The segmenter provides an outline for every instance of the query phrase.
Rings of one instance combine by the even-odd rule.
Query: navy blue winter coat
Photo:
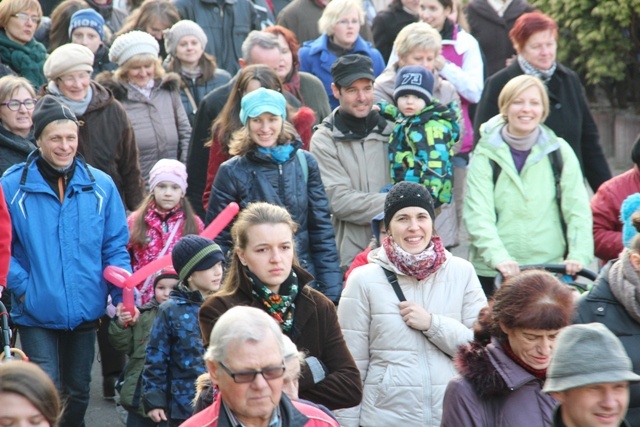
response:
[[[260,152],[252,151],[244,156],[236,156],[221,165],[215,178],[206,217],[206,224],[210,223],[230,202],[237,202],[242,210],[251,202],[262,201],[285,207],[299,227],[295,237],[298,256],[301,266],[316,278],[317,289],[334,302],[338,301],[342,288],[342,273],[340,269],[334,231],[330,218],[330,210],[316,159],[309,152],[303,151],[307,161],[308,179],[305,183],[303,167],[297,157],[296,151],[301,148],[301,141],[294,141],[295,148],[288,160],[281,165],[277,165]],[[215,239],[224,252],[228,251],[232,246],[229,226]]]
[[[207,371],[203,358],[204,352],[198,319],[198,311],[204,300],[199,291],[191,291],[181,284],[172,291],[170,299],[160,305],[150,334],[147,348],[145,365],[142,373],[143,385],[143,403],[145,412],[158,408],[163,408],[167,417],[172,420],[186,420],[192,415],[193,409],[191,402],[195,395],[195,384],[197,377]]]

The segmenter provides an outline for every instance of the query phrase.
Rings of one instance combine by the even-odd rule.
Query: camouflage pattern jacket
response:
[[[172,420],[172,424],[190,417],[193,411],[191,402],[195,394],[195,382],[199,375],[207,372],[203,358],[204,350],[198,320],[198,311],[204,299],[199,291],[190,291],[181,282],[172,293],[169,300],[160,305],[150,335],[146,353],[146,360],[142,375],[143,381],[143,403],[145,412],[158,408],[163,408],[168,419]]]

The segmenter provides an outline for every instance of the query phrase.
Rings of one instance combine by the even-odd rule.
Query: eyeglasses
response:
[[[261,369],[263,370],[247,370],[234,372],[225,366],[222,362],[218,362],[225,372],[231,376],[236,383],[248,383],[253,382],[258,374],[261,374],[266,381],[271,380],[279,378],[283,376],[286,369],[285,365]]]
[[[40,23],[41,19],[39,16],[31,16],[26,13],[15,13],[17,14],[11,16],[18,18],[24,22],[28,22],[29,20],[36,25]]]
[[[7,102],[3,103],[0,103],[0,105],[5,106],[12,111],[18,111],[22,105],[28,110],[33,110],[37,102],[36,99],[29,98],[21,101],[15,99],[11,99]]]
[[[355,26],[360,25],[360,21],[355,19],[351,20],[347,19],[342,19],[344,20],[340,20],[335,24],[338,25],[348,26],[350,25]]]
[[[60,81],[67,85],[71,85],[77,81],[81,83],[86,82],[90,80],[91,74],[90,72],[86,71],[75,76],[71,76],[71,75],[59,78]]]

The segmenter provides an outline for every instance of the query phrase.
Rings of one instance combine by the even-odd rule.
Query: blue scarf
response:
[[[258,147],[257,151],[264,154],[268,158],[272,161],[277,164],[282,164],[290,158],[294,148],[292,144],[287,144],[285,145],[275,145],[277,146],[267,148],[263,147]]]

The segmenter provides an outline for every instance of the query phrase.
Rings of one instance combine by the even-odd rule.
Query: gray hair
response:
[[[258,46],[264,49],[276,49],[280,50],[280,46],[278,38],[275,34],[254,30],[249,33],[243,43],[241,49],[243,58],[247,64],[251,64],[250,58],[252,49],[256,46]]]
[[[226,360],[226,353],[231,343],[242,343],[251,342],[256,343],[264,341],[266,336],[269,332],[274,336],[279,348],[282,360],[286,352],[282,331],[275,320],[262,310],[256,308],[245,306],[237,306],[230,309],[221,316],[213,327],[210,337],[210,344],[204,356],[204,359],[211,362],[220,362]]]

